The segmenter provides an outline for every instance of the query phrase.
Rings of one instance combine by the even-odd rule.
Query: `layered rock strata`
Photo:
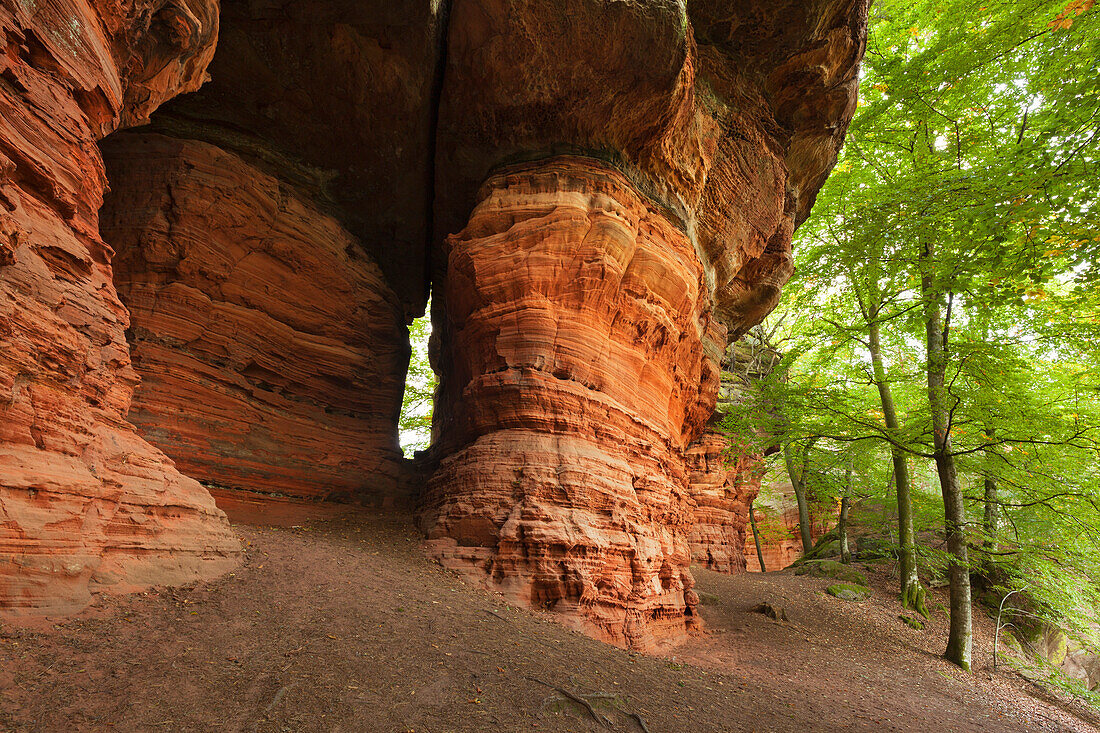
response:
[[[726,339],[740,337],[772,308],[791,269],[790,241],[833,163],[854,107],[867,0],[695,0],[684,2],[433,0],[250,0],[217,7],[213,0],[35,0],[0,9],[6,49],[0,76],[0,204],[0,418],[0,526],[6,552],[0,603],[59,607],[85,598],[89,584],[196,577],[227,565],[235,548],[222,518],[202,490],[136,434],[126,417],[136,379],[125,335],[129,319],[115,291],[111,249],[99,237],[96,214],[106,182],[95,141],[121,125],[150,122],[148,133],[107,144],[117,191],[104,228],[120,247],[118,281],[133,312],[134,354],[145,381],[132,414],[147,435],[203,480],[269,494],[386,499],[400,496],[394,410],[406,344],[401,322],[423,311],[430,283],[436,293],[434,364],[441,373],[432,456],[438,464],[423,496],[423,521],[440,555],[521,603],[557,609],[603,639],[646,648],[696,625],[689,561],[691,530],[701,517],[712,556],[739,536],[744,487],[716,467],[710,423]],[[200,87],[210,63],[212,82],[158,111],[168,96]],[[54,571],[44,557],[83,557]]]
[[[125,419],[136,380],[124,335],[129,320],[112,283],[111,250],[99,237],[97,215],[106,181],[96,141],[120,124],[141,121],[165,98],[200,85],[217,36],[217,4],[200,0],[125,3],[60,0],[37,3],[6,3],[0,6],[0,23],[5,45],[0,61],[0,319],[0,614],[71,612],[86,604],[94,590],[126,590],[151,584],[185,582],[218,574],[234,565],[240,548],[223,515],[199,483],[180,474],[165,455],[146,442]]]
[[[522,604],[566,612],[589,631],[617,643],[644,646],[693,626],[695,597],[689,572],[686,530],[694,516],[686,488],[686,468],[679,454],[709,413],[718,385],[717,366],[703,344],[724,341],[724,330],[712,316],[702,267],[686,234],[648,202],[622,174],[591,159],[562,158],[496,175],[488,181],[467,227],[449,240],[446,362],[452,367],[449,392],[440,397],[452,418],[441,446],[452,449],[428,485],[424,504],[428,536],[443,557],[479,566],[508,597]]]
[[[478,199],[480,184],[499,166],[569,151],[616,161],[645,192],[683,221],[706,269],[707,285],[717,313],[735,339],[770,312],[792,271],[790,244],[794,228],[805,219],[835,159],[856,104],[859,64],[865,48],[867,0],[770,0],[619,3],[611,0],[561,0],[503,4],[490,0],[456,0],[451,8],[436,144],[435,230],[441,234],[461,231]],[[447,259],[436,258],[437,278]]]
[[[400,408],[408,351],[402,306],[354,236],[294,189],[235,155],[206,143],[148,134],[125,133],[104,145],[113,190],[103,209],[101,231],[116,250],[114,281],[130,313],[129,340],[133,362],[142,377],[128,417],[150,441],[172,456],[183,473],[217,487],[313,499],[342,499],[374,504],[410,503],[394,428]]]
[[[109,141],[105,148],[113,191],[104,210],[104,235],[119,251],[116,283],[131,314],[134,363],[142,379],[130,418],[186,472],[207,484],[220,503],[230,508],[269,498],[332,499],[379,506],[411,505],[418,487],[414,468],[400,457],[397,422],[408,355],[407,320],[423,311],[428,291],[427,264],[431,197],[433,94],[437,87],[442,5],[428,0],[401,3],[292,0],[225,4],[221,12],[221,34],[207,85],[157,111],[147,129],[157,134]]]
[[[388,285],[412,315],[422,315],[430,286],[427,277],[432,215],[435,144],[434,118],[441,80],[440,65],[449,0],[252,0],[222,3],[218,49],[210,66],[210,81],[197,92],[174,99],[154,116],[151,128],[174,136],[204,141],[243,157],[311,198],[356,239],[366,255],[379,264]],[[511,12],[506,3],[494,12]]]
[[[435,229],[450,233],[435,261],[435,279],[444,291],[436,314],[442,381],[435,414],[436,452],[443,458],[426,491],[423,522],[438,554],[521,603],[563,611],[579,625],[613,642],[646,648],[694,627],[688,539],[696,514],[685,450],[703,433],[713,412],[725,337],[737,338],[768,313],[791,272],[790,241],[832,165],[855,104],[858,64],[863,51],[867,4],[857,0],[767,3],[608,3],[585,0],[500,6],[483,0],[461,0],[452,6],[437,136]],[[740,536],[730,514],[744,509],[723,497],[732,540]]]
[[[747,546],[753,544],[747,534],[749,507],[759,493],[763,468],[761,457],[755,454],[745,453],[734,458],[729,455],[729,438],[719,430],[708,430],[702,437],[690,446],[685,455],[690,469],[689,480],[690,493],[696,505],[694,513],[695,523],[689,533],[689,545],[692,562],[708,569],[729,573],[745,572]]]

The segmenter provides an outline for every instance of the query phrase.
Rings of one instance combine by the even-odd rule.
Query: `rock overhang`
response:
[[[620,643],[645,644],[683,627],[694,606],[687,564],[692,551],[742,541],[745,501],[754,488],[716,465],[719,439],[709,427],[725,345],[768,314],[792,270],[791,240],[834,162],[853,111],[866,27],[867,0],[638,2],[461,0],[396,3],[341,0],[157,1],[133,6],[66,0],[88,29],[76,54],[64,55],[54,40],[66,31],[63,14],[13,15],[4,27],[22,61],[8,64],[17,81],[50,58],[67,75],[60,104],[26,85],[22,104],[59,105],[35,142],[0,128],[0,151],[15,162],[15,186],[61,216],[109,282],[79,285],[112,313],[111,354],[86,373],[87,391],[69,386],[67,411],[91,415],[110,393],[113,422],[129,435],[130,347],[139,371],[174,369],[174,382],[149,371],[130,411],[151,440],[207,481],[220,470],[274,492],[281,482],[308,496],[337,494],[358,501],[387,494],[361,475],[382,472],[414,495],[418,478],[401,474],[392,415],[402,376],[401,329],[436,290],[434,364],[442,372],[434,458],[443,462],[429,486],[429,525],[451,528],[468,568],[525,595],[532,588]],[[537,267],[570,267],[566,250],[585,246],[584,218],[608,222],[607,201],[583,201],[600,190],[648,224],[619,232],[643,253],[618,294],[600,287],[600,276],[583,271],[599,309],[629,303],[634,332],[608,316],[605,335],[585,320],[584,288],[537,273]],[[122,293],[190,293],[171,309],[131,307],[131,333],[151,335],[126,344],[124,314],[111,287],[111,251],[93,233],[104,179],[94,141],[118,126],[148,124],[105,147],[118,182],[108,239],[127,228],[127,203],[154,194],[141,230],[116,239],[127,280]],[[281,341],[220,335],[225,354],[201,344],[191,351],[157,333],[169,315],[188,333],[186,309],[208,301],[256,333],[267,327],[289,334]],[[510,302],[488,277],[500,277],[479,228],[489,222],[517,259],[512,278],[544,284],[544,303]],[[328,326],[297,311],[299,291],[324,268],[361,272],[334,304]],[[133,155],[162,136],[182,141],[159,191],[146,191]],[[211,435],[225,434],[225,410],[187,410],[179,391],[200,382],[203,403],[251,416],[241,437],[204,456]],[[212,278],[203,273],[204,246],[274,258],[272,265]],[[16,395],[47,347],[21,341],[0,364],[0,384]],[[554,536],[559,522],[576,523],[578,542],[616,557],[623,575],[593,580],[590,563]],[[200,197],[210,160],[226,161],[218,212],[173,197]],[[570,412],[615,404],[627,441]],[[498,300],[524,330],[475,308],[478,332],[461,312],[473,295]],[[590,470],[564,480],[565,494],[546,493],[547,466],[569,464],[573,456]],[[0,289],[34,288],[34,278],[0,266]],[[654,266],[695,294],[675,307]],[[184,243],[192,249],[183,273],[156,257]],[[705,536],[688,541],[698,503],[708,506]],[[478,476],[503,454],[519,475]],[[362,402],[364,379],[371,384],[374,417],[342,404]],[[366,322],[352,348],[323,342]],[[515,220],[499,221],[483,206],[494,195]],[[91,335],[87,322],[68,312],[62,328]],[[591,492],[603,484],[624,502],[605,506]],[[544,205],[532,215],[522,198],[533,184]],[[172,439],[157,423],[182,404]],[[215,226],[229,241],[194,239],[203,226]],[[740,568],[741,548],[729,548],[720,564]],[[514,224],[544,216],[547,235]],[[15,502],[29,489],[1,474]],[[64,160],[74,134],[84,165]],[[597,258],[606,274],[617,266],[604,245]],[[608,528],[630,541],[605,543],[598,535]],[[511,409],[510,401],[544,406],[542,413]],[[631,449],[647,469],[622,468]],[[37,256],[56,270],[65,261],[44,251]],[[25,478],[32,454],[20,453],[17,467]],[[583,342],[607,338],[607,345],[588,353]],[[562,563],[564,578],[550,578],[551,560]],[[469,293],[453,289],[458,266]],[[462,409],[481,423],[451,419]]]

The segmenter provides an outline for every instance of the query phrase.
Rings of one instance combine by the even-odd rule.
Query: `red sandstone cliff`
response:
[[[396,427],[409,352],[406,320],[423,309],[427,291],[432,99],[440,32],[438,3],[349,3],[292,0],[279,3],[231,3],[221,9],[222,33],[206,86],[154,114],[150,131],[117,136],[103,145],[113,192],[105,201],[102,234],[117,250],[115,281],[131,315],[130,337],[135,367],[143,377],[129,417],[149,440],[174,458],[184,472],[208,484],[218,500],[332,499],[370,505],[412,507],[417,489],[414,470],[401,456]]]
[[[402,323],[423,309],[430,284],[436,291],[433,360],[442,377],[421,521],[440,557],[522,604],[555,609],[584,629],[618,643],[649,648],[696,625],[689,558],[702,551],[713,565],[740,569],[745,507],[755,489],[748,466],[722,467],[711,423],[726,345],[769,312],[791,270],[790,241],[835,159],[854,106],[867,0],[654,2],[438,0],[340,2],[329,0],[213,4],[213,0],[39,0],[33,13],[6,0],[0,10],[7,45],[0,86],[0,204],[0,491],[0,606],[72,607],[86,598],[88,583],[173,581],[215,571],[230,564],[235,541],[195,478],[245,491],[385,503],[413,499],[412,475],[396,453],[396,410],[408,347]],[[96,141],[117,127],[150,121],[150,128],[105,143],[112,186],[100,239],[97,216],[106,182]]]
[[[154,135],[125,134],[105,145],[112,186],[100,229],[116,250],[114,281],[132,317],[129,338],[133,363],[142,376],[128,417],[149,440],[172,456],[183,473],[218,487],[313,499],[338,498],[392,504],[404,493],[402,458],[393,429],[400,407],[407,353],[402,307],[373,262],[362,254],[358,242],[339,223],[286,185],[234,155],[206,143]]]
[[[234,565],[238,546],[222,514],[199,483],[178,473],[170,459],[142,439],[125,418],[136,381],[124,333],[129,320],[112,284],[111,250],[99,237],[97,215],[106,181],[96,140],[122,124],[143,120],[165,98],[197,87],[215,46],[218,10],[214,2],[126,3],[56,1],[0,4],[5,53],[0,59],[0,234],[5,248],[0,264],[0,612],[68,612],[83,606],[94,589],[123,590],[152,583],[183,582],[220,573]]]

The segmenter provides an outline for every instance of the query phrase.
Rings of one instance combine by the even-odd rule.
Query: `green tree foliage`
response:
[[[1100,479],[1096,467],[1100,429],[1100,218],[1100,11],[1090,0],[1028,0],[991,2],[879,0],[873,7],[860,104],[841,159],[796,242],[797,275],[786,291],[781,373],[730,418],[729,428],[744,432],[753,421],[782,445],[813,439],[822,454],[860,451],[854,474],[873,493],[900,486],[897,469],[912,469],[915,534],[929,527],[928,504],[939,508],[934,528],[948,549],[921,548],[926,566],[940,561],[952,580],[952,633],[947,657],[970,668],[970,573],[1003,588],[1028,586],[1028,595],[1053,618],[1087,634],[1100,600]],[[897,421],[890,421],[883,386],[888,387]]]
[[[431,441],[433,399],[437,381],[435,373],[431,367],[429,359],[429,343],[431,332],[430,318],[426,316],[414,320],[409,329],[411,352],[409,366],[404,389],[402,407],[399,420],[399,430],[402,448],[408,458],[416,451],[426,449]]]

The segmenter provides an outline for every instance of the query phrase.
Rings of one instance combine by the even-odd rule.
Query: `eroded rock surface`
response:
[[[857,1],[766,3],[605,3],[586,0],[501,7],[485,0],[463,0],[453,4],[437,136],[436,230],[460,233],[447,239],[434,267],[444,298],[437,312],[442,383],[435,424],[440,467],[427,486],[424,525],[439,554],[522,603],[565,611],[584,628],[616,643],[648,648],[691,629],[695,622],[689,543],[700,496],[711,512],[700,541],[730,569],[739,567],[748,496],[725,495],[731,479],[714,474],[714,443],[689,447],[706,430],[714,408],[726,338],[738,338],[772,308],[791,270],[790,241],[833,163],[855,105],[858,64],[863,52],[867,3]]]
[[[397,420],[408,357],[407,320],[424,309],[428,291],[427,244],[431,226],[432,128],[443,7],[428,0],[408,3],[256,0],[223,6],[219,47],[210,68],[212,79],[197,93],[179,98],[152,117],[151,135],[122,137],[105,145],[114,194],[106,201],[104,235],[118,251],[116,282],[131,315],[135,367],[143,378],[130,418],[188,474],[201,479],[229,507],[250,500],[227,491],[253,492],[256,497],[330,499],[382,506],[413,504],[415,472],[398,450]]]
[[[686,530],[693,518],[680,449],[693,439],[713,403],[718,381],[713,345],[724,342],[724,330],[711,316],[703,269],[686,234],[655,209],[620,172],[590,159],[559,157],[491,177],[466,229],[448,240],[447,333],[443,358],[452,369],[438,409],[443,411],[440,450],[449,453],[429,483],[424,504],[427,535],[444,558],[481,567],[509,597],[526,605],[569,611],[579,624],[617,643],[645,646],[694,625]]]
[[[225,566],[234,544],[205,492],[135,433],[126,416],[136,380],[115,280],[132,312],[131,347],[143,379],[131,418],[192,477],[257,493],[384,501],[402,494],[394,411],[407,347],[402,322],[423,311],[430,285],[436,290],[433,362],[442,376],[422,521],[439,556],[522,604],[558,610],[588,631],[620,644],[651,648],[696,626],[689,558],[704,547],[713,564],[736,569],[750,482],[746,466],[719,467],[712,419],[724,349],[772,309],[791,270],[790,241],[835,160],[854,106],[868,0],[498,1],[242,0],[218,9],[213,0],[39,0],[0,9],[6,44],[0,91],[4,218],[0,219],[0,402],[3,557],[109,556],[145,567],[175,561],[174,579]],[[116,128],[149,120],[149,129],[106,143],[116,190],[103,228],[119,251],[117,277],[96,219],[106,180],[95,141]],[[138,576],[106,565],[94,582]],[[72,569],[78,597],[95,571]],[[0,591],[0,600],[46,594],[32,591]],[[7,572],[23,584],[39,570]]]
[[[393,428],[399,412],[408,353],[402,306],[352,234],[291,188],[229,152],[206,143],[156,135],[124,133],[104,145],[113,190],[103,212],[102,232],[115,248],[115,283],[131,314],[129,338],[134,365],[142,376],[128,417],[147,438],[170,455],[185,474],[218,487],[315,499],[342,499],[389,505],[406,498],[401,455]]]
[[[217,6],[205,0],[124,3],[57,0],[0,5],[0,25],[6,46],[0,60],[0,320],[0,614],[65,613],[86,605],[93,589],[125,590],[150,584],[184,582],[219,574],[235,564],[239,544],[207,492],[194,480],[181,475],[166,456],[142,439],[125,418],[136,379],[124,334],[129,320],[112,283],[110,248],[99,238],[97,215],[106,181],[96,140],[123,123],[141,119],[166,98],[199,85],[217,35]]]
[[[718,398],[708,429],[685,453],[692,466],[690,489],[696,504],[695,523],[690,536],[692,562],[713,570],[730,573],[744,572],[746,568],[746,553],[755,543],[746,542],[749,508],[758,496],[765,471],[764,457],[749,444],[760,445],[760,439],[749,441],[743,436],[729,435],[723,421],[727,412],[746,400],[755,399],[760,383],[769,376],[781,357],[779,352],[767,346],[755,330],[727,347],[722,362]]]
[[[613,161],[635,172],[633,183],[675,217],[683,220],[703,262],[716,312],[730,327],[733,339],[775,307],[781,286],[791,275],[790,239],[795,227],[805,218],[835,159],[856,103],[859,64],[866,43],[866,0],[634,2],[575,0],[504,4],[491,0],[457,0],[452,4],[437,136],[436,230],[442,234],[461,230],[478,198],[478,187],[494,167],[562,152],[577,152]]]

